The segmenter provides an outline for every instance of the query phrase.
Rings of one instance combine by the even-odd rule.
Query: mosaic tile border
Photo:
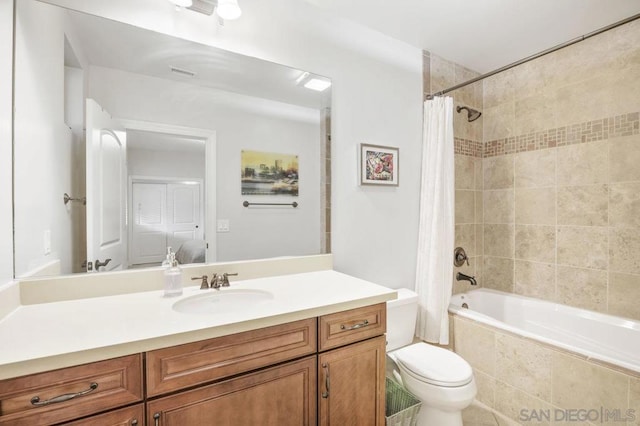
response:
[[[480,141],[476,141],[454,137],[454,154],[457,154],[474,157],[481,158],[483,157],[483,143]]]
[[[489,141],[484,144],[483,158],[499,156],[528,151],[532,151],[562,146],[603,140],[611,138],[640,134],[640,112],[635,112],[561,127],[517,136]]]

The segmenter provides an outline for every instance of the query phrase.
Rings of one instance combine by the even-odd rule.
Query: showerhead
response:
[[[467,116],[468,122],[472,122],[478,119],[482,114],[480,111],[464,106],[458,106],[455,110],[459,113],[463,110],[467,110]]]

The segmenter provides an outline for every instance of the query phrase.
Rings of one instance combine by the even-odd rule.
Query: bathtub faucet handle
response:
[[[457,267],[463,266],[465,261],[469,267],[469,262],[468,257],[463,247],[456,247],[454,251],[454,265]]]

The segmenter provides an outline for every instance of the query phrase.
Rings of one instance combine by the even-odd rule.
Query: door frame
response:
[[[128,236],[128,243],[130,248],[133,247],[133,240],[134,234],[133,229],[134,223],[133,219],[134,215],[133,208],[133,185],[137,183],[166,184],[187,184],[190,182],[195,182],[199,184],[201,189],[199,202],[200,206],[199,211],[201,222],[205,228],[203,234],[206,242],[206,226],[205,206],[204,206],[206,187],[205,180],[197,178],[192,179],[188,179],[177,177],[148,176],[140,175],[128,175],[127,192],[128,190],[127,201],[128,204],[127,213],[129,219],[127,224]],[[131,258],[131,253],[130,249],[127,258],[128,267],[132,267]],[[178,247],[173,247],[174,251],[177,251]],[[203,191],[203,186],[205,190]]]
[[[206,243],[206,252],[205,262],[210,263],[215,262],[217,258],[216,223],[217,212],[216,209],[216,177],[217,156],[216,152],[217,134],[215,130],[190,127],[153,122],[118,118],[126,130],[135,130],[169,134],[179,136],[187,136],[205,139],[205,172],[204,189],[203,193],[204,201],[201,205],[201,210],[204,209],[203,224],[204,222],[204,239]],[[131,220],[128,220],[128,230],[132,228]],[[128,218],[131,218],[131,213],[129,208],[129,214]],[[127,197],[130,201],[131,194]]]

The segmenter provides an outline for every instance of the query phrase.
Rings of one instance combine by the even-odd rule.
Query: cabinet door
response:
[[[147,424],[151,426],[219,425],[240,426],[287,426],[316,425],[316,355],[309,357],[228,380],[170,396],[148,401],[147,408]]]
[[[111,411],[107,413],[90,417],[70,423],[65,423],[66,426],[144,426],[144,404],[141,403],[133,406]]]
[[[385,401],[384,389],[385,359],[385,336],[380,336],[375,338],[326,352],[318,356],[318,366],[319,424],[329,426],[355,426],[360,425],[365,426],[384,425]]]

